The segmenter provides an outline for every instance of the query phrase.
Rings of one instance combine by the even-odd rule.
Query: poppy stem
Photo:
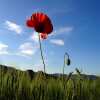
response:
[[[66,52],[64,55],[64,60],[63,71],[63,77],[64,75],[64,70],[66,62],[66,56],[67,56],[69,60],[69,54]]]
[[[64,81],[64,71],[66,63],[66,56],[69,60],[69,55],[66,51],[64,55],[64,59],[63,70],[63,83]]]
[[[43,55],[42,48],[41,41],[39,33],[38,34],[39,40],[39,44],[40,48],[41,56],[44,67],[44,74],[45,72],[45,64]]]

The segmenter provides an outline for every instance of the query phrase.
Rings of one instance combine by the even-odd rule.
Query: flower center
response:
[[[39,32],[44,32],[44,25],[41,23],[39,23],[36,29],[38,33]]]

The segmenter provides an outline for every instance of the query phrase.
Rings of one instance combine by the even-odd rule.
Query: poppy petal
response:
[[[29,27],[33,27],[34,28],[36,32],[40,33],[44,33],[49,34],[53,31],[53,26],[50,19],[49,18],[46,14],[39,12],[35,13],[33,13],[30,19],[30,20],[27,21],[27,26]]]
[[[26,25],[29,27],[34,27],[34,24],[32,20],[27,20]]]

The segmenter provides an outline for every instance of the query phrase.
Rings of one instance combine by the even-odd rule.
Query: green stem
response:
[[[69,56],[67,52],[66,51],[64,55],[64,59],[63,70],[63,85],[64,83],[64,70],[66,63],[65,59],[66,61],[66,56],[67,56],[69,60]]]
[[[66,56],[67,56],[69,60],[69,56],[67,52],[64,54],[64,60],[63,71],[63,75],[64,77],[64,72],[65,64]]]
[[[64,74],[65,62],[65,56],[64,54],[64,59],[63,70],[63,83],[64,81]]]
[[[41,56],[44,67],[44,74],[45,72],[45,64],[43,55],[42,48],[41,41],[39,33],[38,32],[39,42],[40,48]]]

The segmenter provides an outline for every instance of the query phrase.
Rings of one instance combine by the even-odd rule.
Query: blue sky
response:
[[[99,46],[100,40],[100,5],[99,7],[100,1],[98,0],[0,0],[0,63],[13,66],[19,69],[32,69],[36,71],[41,70],[43,70],[43,67],[40,54],[38,40],[37,34],[34,30],[27,27],[26,28],[25,22],[26,24],[26,19],[32,15],[32,13],[34,13],[40,11],[45,13],[49,16],[52,21],[54,29],[51,36],[48,36],[48,39],[42,41],[43,53],[44,51],[46,66],[46,71],[49,73],[55,73],[62,72],[63,60],[64,53],[67,52],[69,53],[71,61],[71,66],[65,68],[65,72],[68,73],[72,70],[73,72],[76,67],[83,71],[83,73],[92,74],[96,74],[100,75],[100,44]]]

